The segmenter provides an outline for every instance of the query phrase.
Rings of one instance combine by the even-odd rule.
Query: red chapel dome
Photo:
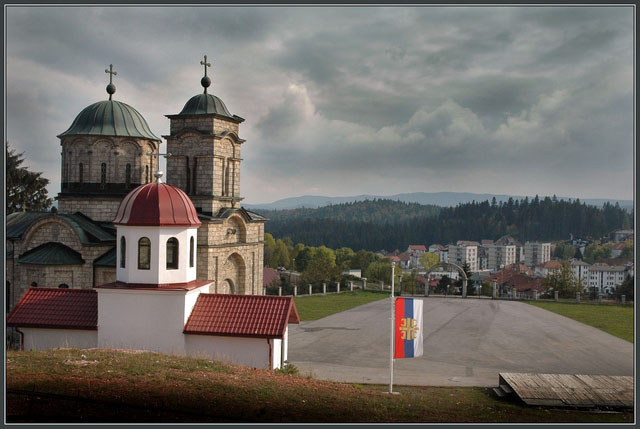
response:
[[[201,226],[195,207],[191,200],[180,188],[164,183],[154,182],[139,186],[126,195],[119,207],[113,223],[117,225],[138,226]]]

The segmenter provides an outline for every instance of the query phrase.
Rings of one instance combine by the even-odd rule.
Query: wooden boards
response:
[[[563,374],[506,373],[499,373],[499,386],[509,386],[526,404],[533,405],[595,408],[600,407],[633,408],[634,382],[632,376],[577,375]]]

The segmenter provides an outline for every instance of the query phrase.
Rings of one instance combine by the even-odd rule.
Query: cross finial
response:
[[[113,66],[111,63],[109,66],[109,70],[105,69],[105,73],[106,73],[110,74],[110,81],[106,89],[109,94],[109,100],[113,99],[112,98],[113,93],[114,94],[116,90],[115,86],[112,81],[113,75],[117,75],[117,72],[113,71]]]
[[[201,84],[204,88],[204,93],[206,94],[207,93],[207,89],[211,84],[211,80],[207,75],[207,67],[211,67],[211,64],[207,62],[207,57],[208,56],[204,55],[204,61],[200,61],[200,64],[204,66],[204,76],[201,80]]]
[[[207,62],[207,55],[204,55],[204,61],[200,61],[200,64],[204,66],[204,72],[205,78],[207,75],[207,67],[211,67],[211,64]]]

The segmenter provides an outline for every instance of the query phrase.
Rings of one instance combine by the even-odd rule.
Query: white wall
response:
[[[208,290],[209,284],[190,291],[143,290],[109,289],[96,289],[98,293],[98,347],[152,350],[163,353],[185,355],[185,337],[183,333],[184,325],[190,314],[199,294]]]
[[[233,364],[242,365],[263,369],[269,369],[269,340],[265,338],[228,337],[224,336],[201,335],[185,334],[185,338],[186,350],[187,356],[198,357],[204,357]]]
[[[273,369],[280,368],[281,366],[282,348],[283,347],[281,339],[275,339],[275,338],[271,340],[272,342],[272,367]]]
[[[17,328],[24,333],[24,351],[35,350],[42,350],[56,348],[77,348],[81,349],[97,347],[97,330],[91,330],[61,329],[25,328]]]
[[[116,280],[128,283],[171,283],[188,282],[196,279],[197,265],[197,227],[188,228],[184,227],[117,226],[117,243]],[[138,270],[138,240],[143,237],[147,237],[151,243],[150,270]],[[178,269],[166,270],[166,242],[170,237],[174,237],[179,241]],[[120,259],[121,236],[125,236],[126,244],[125,268],[121,268]],[[194,267],[189,267],[190,237],[194,237]]]

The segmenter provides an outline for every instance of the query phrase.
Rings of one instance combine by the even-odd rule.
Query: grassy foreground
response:
[[[389,294],[367,291],[356,291],[352,292],[345,292],[337,294],[302,296],[294,297],[295,304],[301,320],[304,321],[316,320],[329,315],[347,310],[357,306],[361,305],[389,297]]]
[[[600,329],[608,333],[633,343],[634,325],[634,311],[633,306],[602,305],[587,303],[576,304],[572,303],[531,301],[524,301],[528,303]]]
[[[88,350],[63,349],[39,352],[7,352],[7,422],[414,422],[633,422],[633,412],[608,414],[529,407],[516,402],[496,399],[490,389],[457,387],[396,387],[400,395],[384,394],[388,386],[348,384],[317,380],[307,377],[227,365],[203,359],[174,357],[146,352],[142,353],[92,349]]]

